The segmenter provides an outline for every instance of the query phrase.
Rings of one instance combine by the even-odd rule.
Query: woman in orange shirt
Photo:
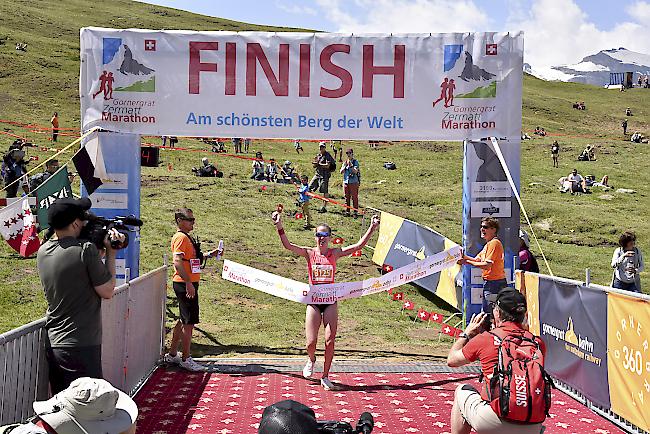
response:
[[[460,265],[468,264],[482,269],[482,278],[484,279],[483,298],[483,304],[482,308],[483,312],[489,313],[488,300],[490,295],[496,296],[501,289],[507,286],[507,284],[504,267],[504,251],[502,243],[498,240],[497,235],[499,228],[499,224],[497,219],[490,217],[484,217],[481,222],[481,238],[485,239],[486,244],[479,254],[473,258],[462,253],[462,257],[459,261]]]

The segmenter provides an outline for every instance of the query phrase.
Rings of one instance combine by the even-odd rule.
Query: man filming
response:
[[[479,393],[472,385],[460,385],[456,390],[451,416],[451,434],[469,434],[472,428],[478,433],[521,434],[533,433],[540,434],[542,427],[541,422],[547,413],[550,402],[550,385],[544,382],[547,377],[543,370],[543,361],[546,349],[543,341],[526,330],[523,324],[527,315],[526,298],[514,288],[504,288],[498,294],[495,302],[491,304],[495,328],[486,330],[486,319],[489,315],[484,312],[473,316],[464,332],[460,335],[449,351],[447,363],[451,367],[460,367],[475,361],[480,361],[484,382]],[[543,415],[531,423],[517,418],[517,408],[511,404],[510,414],[496,413],[493,401],[498,401],[506,389],[494,387],[493,377],[500,378],[495,369],[504,355],[504,343],[509,342],[509,337],[525,339],[516,341],[521,345],[511,353],[519,352],[526,353],[525,348],[532,348],[532,357],[526,359],[530,369],[542,370],[539,376],[532,375],[525,377],[527,382],[525,407],[524,412],[530,420],[530,413],[536,416]],[[512,387],[512,394],[508,394],[505,400],[516,395],[518,405],[520,403],[519,388]],[[534,383],[533,378],[541,379],[541,383]],[[528,398],[529,390],[536,398]],[[544,401],[548,394],[548,402]]]
[[[101,311],[101,300],[112,298],[115,287],[115,265],[116,251],[111,245],[112,241],[124,242],[125,236],[114,229],[109,230],[104,240],[105,252],[105,264],[101,258],[100,250],[91,242],[79,238],[92,202],[87,198],[62,198],[55,201],[48,210],[48,218],[51,236],[39,248],[37,256],[37,267],[48,304],[45,327],[48,334],[46,349],[52,393],[57,393],[67,388],[74,379],[83,377],[102,378],[101,353],[102,332]]]

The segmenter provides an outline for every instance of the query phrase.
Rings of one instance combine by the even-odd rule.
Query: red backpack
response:
[[[538,337],[523,329],[521,333],[507,333],[502,330],[496,329],[490,332],[499,344],[498,351],[498,362],[495,367],[493,375],[489,382],[487,391],[491,407],[499,417],[508,421],[533,424],[543,422],[548,414],[551,404],[551,389],[553,385],[552,378],[544,371],[544,357],[542,353]]]

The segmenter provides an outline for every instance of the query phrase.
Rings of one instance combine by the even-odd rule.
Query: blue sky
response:
[[[263,1],[241,0],[150,0],[146,2],[213,16],[253,23],[306,28],[334,32],[372,33],[482,31],[525,31],[525,61],[539,67],[564,64],[577,63],[585,56],[605,49],[623,47],[636,51],[649,53],[650,27],[650,1],[642,0],[377,0],[271,0]]]

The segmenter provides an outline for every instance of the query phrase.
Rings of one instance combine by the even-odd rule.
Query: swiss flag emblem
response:
[[[144,47],[145,51],[156,51],[156,40],[151,39],[147,39],[145,40],[144,41]]]
[[[414,305],[411,301],[407,300],[403,303],[403,309],[409,310],[413,310],[415,306]]]
[[[497,55],[497,44],[486,44],[486,55]]]
[[[354,257],[360,257],[362,256],[362,252],[361,250],[357,250],[353,252],[351,256]]]

